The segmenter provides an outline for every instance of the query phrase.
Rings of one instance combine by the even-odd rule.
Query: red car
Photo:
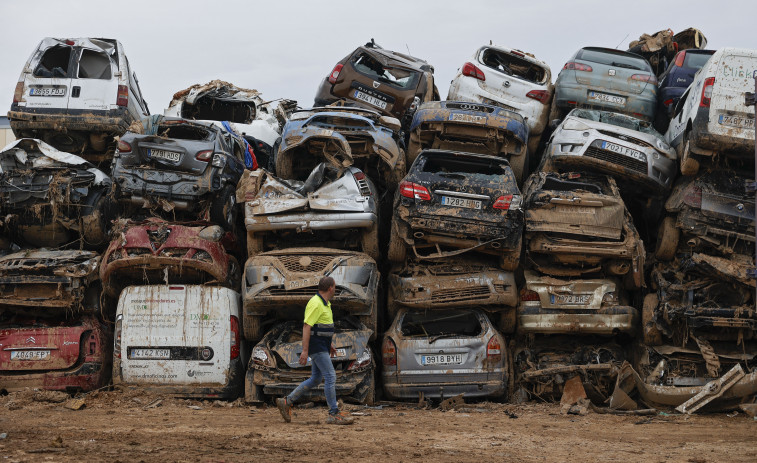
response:
[[[116,298],[124,287],[135,284],[175,283],[188,284],[214,283],[237,290],[241,281],[240,267],[236,258],[228,254],[236,250],[237,244],[234,234],[226,231],[220,226],[202,222],[175,224],[154,217],[142,222],[124,222],[101,259],[100,276],[105,293]]]
[[[74,320],[62,321],[53,321],[41,319],[20,319],[12,318],[0,322],[0,393],[17,391],[28,387],[64,391],[69,393],[90,391],[105,386],[110,379],[112,356],[112,342],[108,328],[93,316],[83,316]]]

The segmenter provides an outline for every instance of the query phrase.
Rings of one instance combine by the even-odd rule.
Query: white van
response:
[[[144,100],[135,73],[131,70],[121,42],[111,39],[81,38],[65,39],[45,38],[40,43],[23,68],[14,93],[13,102],[8,116],[11,126],[16,137],[40,138],[62,151],[78,153],[85,149],[98,152],[107,151],[113,137],[125,133],[131,123],[149,115],[149,110]]]
[[[677,150],[680,161],[681,174],[689,176],[694,175],[699,171],[699,161],[719,154],[747,158],[754,156],[755,146],[755,108],[745,104],[745,93],[755,91],[755,78],[757,78],[757,50],[736,48],[724,48],[716,51],[705,65],[698,71],[693,82],[682,96],[675,108],[666,136],[667,142]]]
[[[143,387],[157,392],[186,397],[221,398],[236,398],[242,394],[248,354],[241,331],[241,300],[239,294],[227,288],[196,285],[127,286],[122,292],[118,301],[114,342],[113,383]]]

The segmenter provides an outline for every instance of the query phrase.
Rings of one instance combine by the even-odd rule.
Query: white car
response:
[[[733,48],[724,48],[715,52],[709,60],[698,72],[693,82],[681,97],[674,110],[666,136],[667,141],[678,151],[681,174],[691,177],[698,172],[700,160],[710,158],[716,154],[734,155],[744,159],[754,156],[755,146],[755,106],[745,104],[745,93],[755,91],[755,79],[757,75],[757,50]]]
[[[547,64],[522,51],[494,45],[488,45],[480,48],[475,52],[470,61],[465,63],[452,81],[448,92],[447,101],[465,101],[495,105],[518,112],[526,120],[529,130],[529,139],[528,148],[530,153],[535,153],[542,134],[547,125],[554,88],[551,78],[551,70]]]

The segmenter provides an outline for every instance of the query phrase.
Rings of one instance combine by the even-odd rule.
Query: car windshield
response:
[[[656,131],[649,122],[645,121],[629,116],[623,114],[606,111],[583,109],[575,109],[570,114],[570,116],[576,117],[597,122],[609,124],[620,127],[625,128],[654,136],[664,142],[664,136]]]
[[[461,310],[438,310],[440,311],[418,312],[408,312],[402,320],[401,331],[402,335],[408,337],[428,337],[430,338],[451,336],[462,336],[471,337],[478,336],[483,332],[484,328],[475,313],[471,311]]]
[[[431,173],[444,177],[466,179],[472,176],[485,180],[498,182],[502,182],[502,176],[507,176],[510,168],[507,163],[497,159],[489,159],[476,157],[433,152],[425,155],[425,162],[423,163],[422,172]]]
[[[611,66],[643,71],[652,72],[651,68],[647,61],[640,57],[635,57],[623,52],[608,50],[602,50],[590,48],[584,48],[578,52],[575,59]]]
[[[418,79],[419,72],[405,68],[385,66],[367,53],[361,53],[351,62],[357,71],[378,81],[403,89],[411,89],[416,87]]]

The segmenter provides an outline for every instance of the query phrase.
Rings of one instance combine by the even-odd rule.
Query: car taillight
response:
[[[694,185],[687,189],[683,199],[684,203],[692,207],[701,208],[702,198],[702,191],[701,187]]]
[[[371,362],[371,356],[369,351],[365,350],[356,358],[358,359],[351,361],[348,367],[348,370],[354,370],[365,367],[369,366]]]
[[[483,71],[471,63],[466,61],[462,69],[462,75],[467,76],[473,77],[482,81],[486,81]]]
[[[575,62],[568,62],[564,65],[563,70],[571,70],[587,72],[593,72],[593,68],[591,66]]]
[[[509,194],[501,196],[495,201],[492,207],[495,209],[507,210],[511,209],[516,209],[520,207],[522,198],[520,195]]]
[[[211,159],[213,152],[213,150],[206,150],[204,151],[198,152],[196,156],[196,159],[202,161],[207,162]]]
[[[427,188],[417,184],[410,182],[404,181],[400,183],[400,194],[405,197],[413,199],[419,199],[427,201],[431,199],[430,194]]]
[[[397,363],[396,350],[396,346],[394,342],[391,338],[386,338],[382,346],[382,361],[383,365],[388,366],[395,366]]]
[[[681,51],[676,55],[675,60],[675,66],[679,67],[683,67],[684,62],[686,54],[686,51]]]
[[[710,77],[705,79],[703,87],[701,96],[700,107],[709,107],[711,99],[713,86],[715,81],[715,77]]]
[[[501,360],[501,346],[499,341],[496,335],[491,337],[487,344],[486,353],[487,359],[495,361]]]
[[[673,104],[673,99],[668,99],[662,102],[665,107],[668,107]]]
[[[367,181],[365,174],[362,172],[353,172],[353,176],[358,186],[361,196],[371,196],[372,194],[371,190]]]
[[[520,293],[520,297],[521,301],[527,301],[531,302],[536,301],[540,301],[540,298],[538,293],[537,292],[525,289],[521,289]]]
[[[328,79],[331,84],[335,84],[338,78],[343,67],[343,64],[337,64],[333,69],[330,74],[328,78]]]
[[[116,322],[115,326],[114,343],[114,354],[117,358],[121,359],[121,347],[122,325],[122,315],[119,315]]]
[[[274,359],[269,351],[265,348],[260,346],[256,346],[253,350],[252,355],[252,362],[255,364],[264,366],[269,367],[275,367]]]
[[[21,101],[23,94],[24,87],[24,83],[22,82],[18,82],[15,88],[13,99],[13,103],[17,103]]]
[[[122,153],[126,153],[131,152],[132,148],[130,144],[124,141],[120,140],[119,139],[117,146],[118,151]]]
[[[548,101],[550,97],[550,93],[549,91],[541,90],[533,90],[528,92],[526,96],[537,100],[544,104],[546,104]]]
[[[120,106],[124,107],[128,106],[128,87],[125,85],[119,85],[118,87],[117,100],[117,105]]]
[[[655,76],[650,74],[635,74],[631,76],[631,80],[646,82],[655,85],[657,84],[657,80]]]
[[[230,359],[236,359],[240,354],[240,342],[239,321],[237,317],[232,315],[230,318],[230,328],[231,332],[230,341]]]

